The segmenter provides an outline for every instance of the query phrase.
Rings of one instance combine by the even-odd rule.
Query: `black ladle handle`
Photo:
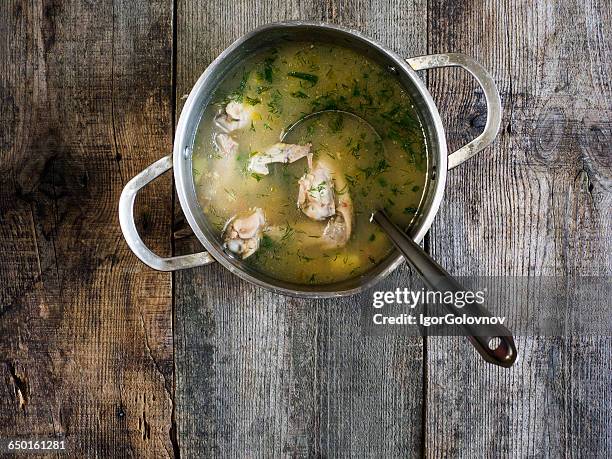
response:
[[[383,211],[376,211],[371,218],[382,228],[424,281],[430,290],[442,292],[452,292],[465,291],[464,287],[451,276],[416,243],[408,235],[395,225]],[[469,324],[463,324],[462,326],[469,336],[468,338],[475,348],[487,362],[504,367],[511,367],[516,359],[517,353],[511,331],[499,324],[477,326]],[[481,317],[491,317],[489,311],[483,306],[477,303],[467,303],[460,308],[453,304],[445,304],[449,311],[456,316]],[[499,344],[494,344],[498,340]]]

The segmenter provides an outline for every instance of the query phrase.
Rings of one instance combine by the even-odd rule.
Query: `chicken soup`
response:
[[[369,218],[374,210],[383,208],[400,227],[408,228],[422,201],[427,168],[426,142],[421,123],[410,97],[391,71],[355,51],[340,46],[314,43],[287,43],[252,56],[222,82],[215,94],[214,101],[205,109],[194,141],[193,170],[197,196],[204,213],[217,230],[227,252],[243,260],[257,270],[277,279],[302,284],[324,284],[344,280],[365,273],[391,252],[392,244]]]

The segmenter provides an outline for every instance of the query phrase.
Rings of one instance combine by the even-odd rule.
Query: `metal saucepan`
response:
[[[350,295],[371,287],[395,269],[404,259],[396,250],[368,272],[352,279],[326,285],[306,285],[284,282],[258,272],[241,261],[225,254],[219,234],[208,222],[197,200],[192,172],[192,147],[195,133],[204,109],[210,103],[215,90],[224,77],[246,58],[259,50],[276,45],[283,41],[324,41],[346,46],[363,53],[395,73],[410,95],[423,123],[428,147],[428,169],[422,208],[413,222],[410,233],[415,242],[420,242],[430,227],[437,212],[444,193],[447,170],[456,167],[492,143],[500,127],[501,113],[500,96],[492,79],[477,61],[460,54],[438,54],[405,59],[389,49],[357,32],[335,25],[305,22],[290,22],[265,25],[241,37],[218,56],[199,78],[191,91],[182,111],[176,130],[173,153],[157,161],[131,180],[123,190],[119,205],[120,224],[127,243],[140,260],[155,270],[170,271],[206,265],[216,260],[233,273],[250,282],[279,293],[295,296],[315,298]],[[135,197],[140,189],[173,167],[176,187],[181,207],[192,230],[207,251],[195,254],[166,258],[154,254],[143,242],[136,229],[133,213]],[[417,74],[417,70],[452,66],[462,67],[474,76],[482,88],[487,102],[487,122],[483,133],[462,148],[448,155],[445,133],[438,111],[429,92]]]

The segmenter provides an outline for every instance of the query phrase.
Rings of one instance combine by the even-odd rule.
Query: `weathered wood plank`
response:
[[[218,265],[204,268],[176,274],[175,324],[176,402],[178,441],[182,457],[193,457],[210,454],[223,457],[324,456],[416,456],[421,451],[421,424],[422,344],[420,339],[361,337],[359,298],[331,301],[304,301],[271,294],[242,282]],[[240,35],[263,23],[291,19],[306,19],[336,22],[359,29],[407,55],[422,54],[426,48],[424,1],[371,2],[367,1],[330,2],[326,1],[243,1],[234,2],[214,1],[178,2],[177,45],[177,99],[181,99],[212,59]],[[181,253],[201,249],[193,241],[176,241]],[[404,267],[395,274],[397,279],[410,275]]]
[[[171,148],[171,0],[127,2],[43,1],[6,1],[0,2],[0,252],[0,374],[0,424],[3,436],[63,436],[73,457],[173,455],[170,434],[172,403],[171,276],[158,274],[140,264],[123,241],[118,225],[117,204],[123,183]],[[139,206],[138,217],[154,250],[170,253],[171,197],[168,179],[147,191],[145,206]]]
[[[505,107],[503,130],[494,147],[449,173],[446,198],[431,232],[432,252],[454,275],[611,275],[612,253],[610,130],[610,62],[608,58],[612,26],[609,2],[540,2],[526,1],[490,1],[477,7],[469,2],[431,2],[429,37],[432,52],[455,51],[475,56],[494,76],[499,85]],[[609,360],[612,344],[610,338],[522,338],[518,338],[519,360],[510,371],[491,367],[481,361],[463,339],[429,339],[427,373],[426,455],[430,457],[609,457],[612,447],[610,416],[612,379]],[[450,144],[459,147],[482,129],[483,97],[468,80],[451,71],[430,72],[430,86],[449,125]]]

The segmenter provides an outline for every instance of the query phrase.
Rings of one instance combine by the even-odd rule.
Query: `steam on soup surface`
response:
[[[258,270],[275,278],[302,284],[325,284],[350,278],[366,272],[389,254],[393,245],[369,218],[374,209],[384,208],[398,226],[408,227],[421,202],[427,167],[426,145],[421,124],[408,94],[390,71],[362,55],[340,46],[317,43],[288,43],[253,56],[221,84],[212,103],[205,110],[194,142],[193,171],[198,199],[207,218],[218,230],[226,249]],[[304,119],[284,136],[286,127]]]

